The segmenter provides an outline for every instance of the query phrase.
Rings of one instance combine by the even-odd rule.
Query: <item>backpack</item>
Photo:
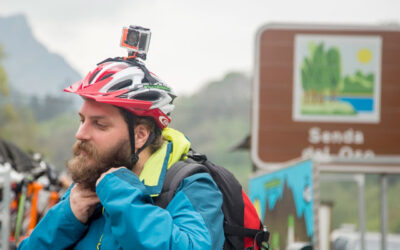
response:
[[[183,179],[197,173],[201,173],[205,172],[210,174],[223,195],[223,201],[222,208],[224,216],[224,226],[225,242],[223,248],[224,250],[231,249],[246,249],[250,250],[263,249],[269,249],[268,241],[269,239],[269,233],[266,228],[262,224],[254,207],[250,200],[233,174],[224,168],[216,165],[207,159],[205,155],[194,153],[191,150],[187,160],[176,162],[167,172],[164,181],[162,190],[159,196],[154,198],[154,204],[165,209],[174,196],[178,187]]]

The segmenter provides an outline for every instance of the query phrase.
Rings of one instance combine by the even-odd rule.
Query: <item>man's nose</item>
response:
[[[77,140],[89,140],[90,138],[90,131],[86,122],[82,122],[79,127],[77,131],[75,136]]]

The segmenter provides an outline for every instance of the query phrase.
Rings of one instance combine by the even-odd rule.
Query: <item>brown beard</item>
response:
[[[123,140],[115,147],[113,149],[106,152],[99,153],[95,147],[88,142],[77,140],[73,147],[73,151],[74,157],[67,162],[67,167],[74,182],[78,183],[85,188],[95,191],[97,179],[105,172],[114,167],[119,167],[124,166],[130,169],[130,146],[128,140]],[[81,155],[83,150],[87,155]]]

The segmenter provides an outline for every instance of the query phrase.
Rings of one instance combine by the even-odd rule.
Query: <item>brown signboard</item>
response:
[[[255,79],[253,91],[252,152],[253,161],[257,166],[287,161],[303,156],[328,155],[337,155],[343,157],[368,158],[377,155],[400,156],[400,29],[387,27],[361,27],[343,26],[274,24],[262,27],[258,32],[256,42]]]

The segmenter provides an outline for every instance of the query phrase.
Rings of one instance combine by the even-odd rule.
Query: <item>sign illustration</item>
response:
[[[299,34],[295,36],[294,57],[293,121],[337,122],[376,123],[380,122],[381,64],[381,49],[382,39],[378,36],[357,36]]]

